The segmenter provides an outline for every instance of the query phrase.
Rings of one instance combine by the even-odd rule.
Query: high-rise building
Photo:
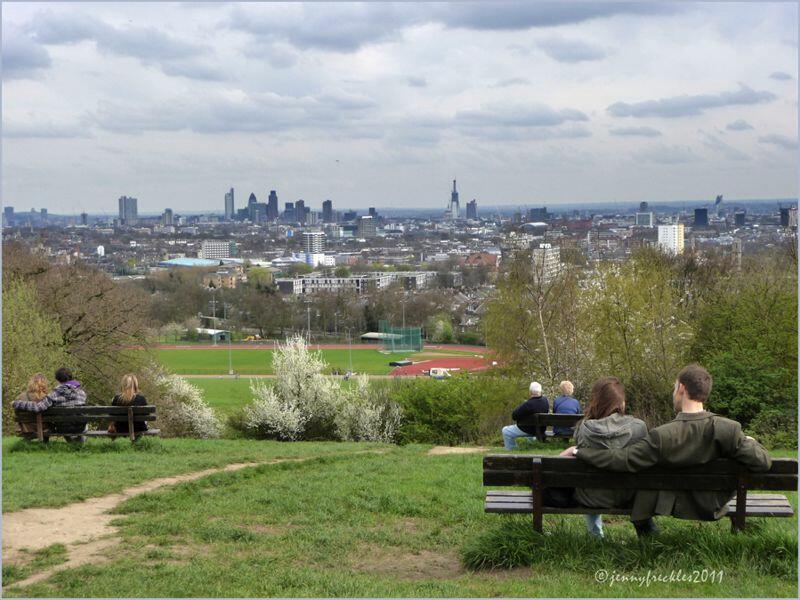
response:
[[[561,270],[562,266],[560,258],[560,249],[551,247],[550,244],[540,244],[539,248],[535,248],[531,250],[533,273],[534,277],[545,283],[556,277]]]
[[[376,225],[375,220],[372,216],[367,215],[359,217],[358,226],[357,233],[358,237],[368,239],[376,236]]]
[[[44,208],[40,209],[40,218],[43,223],[46,223],[48,219],[48,209]]]
[[[635,226],[640,227],[653,228],[654,224],[653,212],[637,212],[635,218]]]
[[[694,210],[694,227],[708,227],[708,208],[699,208]]]
[[[369,207],[368,211],[368,215],[372,217],[374,219],[378,219],[378,215],[377,211],[375,207]]]
[[[230,258],[235,252],[235,245],[233,242],[220,240],[203,240],[199,254],[199,258],[210,259],[221,259]]]
[[[797,227],[797,207],[790,207],[788,208],[780,208],[780,225],[783,227]]]
[[[342,215],[342,221],[348,222],[357,220],[357,215],[356,211],[348,210],[350,211],[345,211]]]
[[[469,220],[477,220],[477,205],[476,198],[467,203],[466,210],[466,218]]]
[[[224,201],[224,217],[226,221],[232,220],[235,212],[234,189],[233,187],[225,194]]]
[[[299,199],[299,200],[295,202],[295,220],[302,224],[305,224],[307,219],[307,210],[303,199]]]
[[[683,252],[684,248],[684,225],[680,223],[669,225],[658,225],[658,246],[667,252],[674,254],[679,254]]]
[[[3,212],[4,226],[12,226],[14,219],[14,207],[10,206],[5,206]]]
[[[127,226],[131,226],[136,224],[138,217],[138,200],[132,197],[122,196],[118,199],[119,209],[119,219],[120,225]]]
[[[734,223],[736,227],[740,227],[745,226],[745,221],[746,213],[743,211],[738,211],[734,213]]]
[[[269,221],[273,221],[279,218],[279,214],[278,199],[277,194],[275,190],[271,190],[269,194],[267,206],[267,217]]]
[[[543,222],[547,221],[548,217],[547,207],[542,207],[540,208],[532,208],[528,210],[528,222]]]
[[[296,221],[295,208],[295,204],[292,202],[285,202],[285,208],[283,214],[283,221],[289,223]]]
[[[456,186],[456,181],[454,178],[453,183],[453,187],[446,217],[450,220],[456,220],[460,218],[459,195]]]
[[[325,233],[321,231],[313,231],[309,232],[303,232],[302,236],[304,252],[307,254],[318,254],[324,252],[325,238]]]
[[[162,214],[162,225],[166,227],[174,225],[174,219],[173,212],[171,208],[166,208]]]
[[[82,226],[88,226],[88,215],[86,212],[82,212],[80,216],[80,221]]]
[[[649,208],[648,202],[645,201],[641,202],[640,201],[639,210],[640,213],[644,213],[648,212],[648,208]]]
[[[322,218],[324,223],[330,223],[334,222],[332,200],[328,199],[323,202],[322,207],[323,208],[322,213]]]
[[[257,199],[254,193],[251,193],[248,199],[248,206],[247,204],[248,212],[248,218],[250,221],[255,223],[257,218],[256,210]]]

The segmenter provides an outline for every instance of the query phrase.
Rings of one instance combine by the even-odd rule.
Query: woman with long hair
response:
[[[26,391],[21,393],[12,404],[12,408],[16,408],[26,402],[32,402],[37,403],[43,399],[48,394],[50,385],[46,377],[40,373],[36,373],[29,379]],[[23,423],[18,425],[19,433],[32,433],[36,431],[36,425],[32,423]],[[50,429],[49,423],[43,423],[43,429]]]
[[[138,379],[135,374],[130,373],[122,376],[120,387],[120,393],[115,395],[112,401],[112,406],[147,406],[147,401],[144,396],[140,394]],[[116,433],[123,434],[129,433],[128,420],[113,422],[113,429]],[[134,432],[146,431],[148,428],[146,421],[133,421]]]
[[[584,418],[578,427],[575,436],[577,448],[623,448],[646,436],[647,432],[647,425],[641,420],[625,414],[625,389],[617,377],[604,377],[597,380],[593,385]],[[629,505],[636,491],[587,488],[575,488],[574,499],[581,505],[587,507],[623,507]],[[596,537],[603,537],[602,516],[598,515],[585,515],[588,532]],[[637,529],[652,527],[652,523],[646,524],[633,523]]]

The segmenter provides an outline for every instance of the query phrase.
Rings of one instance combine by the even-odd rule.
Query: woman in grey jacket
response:
[[[620,381],[614,377],[604,377],[594,383],[585,417],[581,422],[575,434],[577,448],[622,448],[633,443],[647,435],[647,426],[643,421],[625,414],[625,391]],[[588,488],[575,488],[574,499],[580,504],[587,507],[624,507],[632,501],[635,491]],[[585,515],[588,533],[603,538],[602,515]],[[652,523],[646,524],[633,523],[638,531],[652,527]]]

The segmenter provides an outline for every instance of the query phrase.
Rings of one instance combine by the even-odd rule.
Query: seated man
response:
[[[678,375],[673,392],[673,405],[677,415],[673,421],[650,430],[646,437],[624,448],[608,449],[590,448],[570,449],[572,454],[596,467],[617,471],[636,472],[657,465],[676,468],[702,464],[718,458],[731,458],[747,466],[751,471],[762,472],[771,469],[771,459],[767,451],[751,437],[743,435],[740,423],[716,415],[705,410],[703,404],[708,398],[712,387],[712,376],[700,365],[693,364],[684,368]],[[639,490],[635,496],[631,517],[634,522],[646,521],[656,515],[668,515],[679,518],[698,520],[717,520],[727,513],[727,504],[735,494],[735,490],[718,491]]]
[[[541,441],[544,437],[544,428],[537,432],[535,427],[523,424],[519,426],[519,422],[524,420],[531,415],[537,413],[549,413],[549,407],[548,399],[542,395],[542,387],[540,383],[534,381],[529,385],[530,398],[515,409],[512,413],[512,417],[518,424],[503,427],[502,432],[504,441],[504,445],[507,450],[513,450],[516,446],[516,438],[522,437],[535,440],[538,437]]]
[[[51,407],[75,407],[85,405],[86,401],[86,393],[81,387],[81,383],[74,378],[70,369],[63,367],[56,371],[55,375],[58,385],[46,396],[38,401],[16,400],[12,403],[12,407],[17,410],[24,410],[37,413],[45,411]],[[56,433],[80,434],[86,430],[86,423],[72,423],[68,424],[55,424],[52,430]],[[84,436],[64,436],[69,441],[84,441]]]
[[[574,393],[574,385],[569,381],[562,381],[559,386],[561,394],[554,400],[553,409],[553,414],[581,414],[580,402],[571,395]],[[554,435],[560,436],[571,437],[574,433],[574,427],[553,427]]]

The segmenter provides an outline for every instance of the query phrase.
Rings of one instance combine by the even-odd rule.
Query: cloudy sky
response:
[[[63,214],[115,212],[119,195],[137,196],[140,212],[222,209],[224,192],[233,185],[239,207],[252,190],[261,201],[275,188],[281,203],[302,198],[316,210],[327,197],[338,207],[445,207],[453,177],[458,179],[462,202],[476,197],[480,205],[608,201],[630,202],[678,199],[796,197],[798,7],[791,3],[539,3],[486,2],[454,4],[2,3],[3,203],[24,211],[34,206]]]

